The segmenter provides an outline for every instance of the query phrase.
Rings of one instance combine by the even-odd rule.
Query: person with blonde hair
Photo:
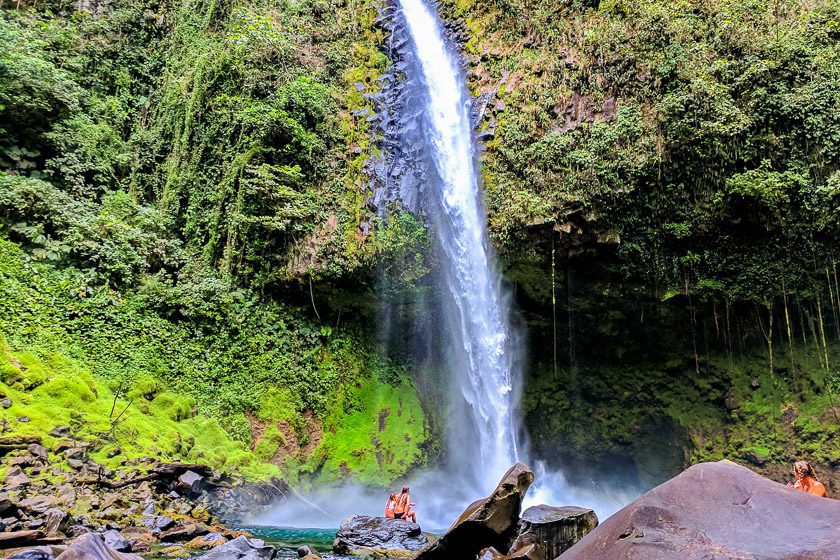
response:
[[[797,480],[795,483],[788,483],[789,487],[806,492],[806,493],[821,497],[826,497],[826,490],[824,485],[817,480],[812,467],[807,461],[801,460],[795,463],[793,467],[793,472]]]
[[[397,501],[397,493],[391,493],[389,499],[386,503],[385,510],[385,517],[391,519],[395,519],[395,509]]]

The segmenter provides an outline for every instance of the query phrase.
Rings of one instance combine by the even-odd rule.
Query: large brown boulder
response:
[[[504,475],[494,492],[489,497],[472,503],[451,527],[437,540],[427,546],[417,554],[416,560],[446,560],[476,558],[483,549],[490,547],[500,550],[508,550],[516,534],[522,500],[534,478],[533,472],[524,464],[518,462]]]
[[[840,501],[812,496],[769,480],[745,468],[728,461],[695,465],[676,477],[650,491],[608,519],[559,558],[563,560],[599,560],[617,558],[628,560],[713,560],[734,559],[757,560],[840,560]]]
[[[574,506],[557,507],[545,505],[537,505],[527,509],[522,513],[519,525],[519,533],[510,550],[516,550],[530,544],[537,544],[542,550],[545,558],[553,559],[573,546],[598,525],[598,519],[593,510]]]

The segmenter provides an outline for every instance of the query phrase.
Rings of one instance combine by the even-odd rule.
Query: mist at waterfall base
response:
[[[422,0],[400,0],[391,18],[391,37],[399,46],[391,52],[403,74],[402,86],[392,88],[383,128],[384,136],[386,202],[397,202],[426,221],[433,240],[434,271],[428,301],[413,302],[414,324],[396,326],[388,316],[380,320],[384,340],[393,346],[417,349],[412,361],[418,364],[415,380],[428,405],[446,403],[436,418],[444,425],[445,455],[439,468],[419,472],[408,481],[420,523],[427,529],[446,529],[472,501],[489,495],[508,468],[517,461],[530,462],[517,407],[522,387],[521,332],[512,325],[512,312],[486,231],[486,215],[481,197],[480,172],[473,128],[473,99],[468,95],[458,50],[449,41],[435,12]],[[373,491],[354,484],[343,484],[288,501],[256,523],[313,527],[336,527],[342,518],[355,514],[382,515],[389,490]],[[573,486],[560,472],[532,463],[537,478],[524,504],[576,505],[592,507],[602,519],[627,503],[639,492],[611,492],[601,487]],[[577,482],[593,475],[586,472]]]
[[[338,529],[342,520],[354,515],[383,516],[385,504],[390,492],[399,490],[401,484],[395,483],[393,489],[381,489],[350,482],[320,487],[300,498],[291,496],[272,510],[248,520],[249,524],[264,526]],[[599,484],[596,480],[587,480],[581,485],[571,483],[562,472],[549,468],[542,461],[532,465],[536,477],[525,498],[523,510],[533,505],[546,504],[558,506],[573,505],[594,509],[601,522],[642,494],[642,490],[634,486],[611,486]],[[425,531],[439,534],[446,530],[472,502],[490,494],[496,486],[485,489],[481,494],[467,495],[456,473],[445,470],[425,470],[406,482],[411,488],[412,498],[417,504],[418,522]]]

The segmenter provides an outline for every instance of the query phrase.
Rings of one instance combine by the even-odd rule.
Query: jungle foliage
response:
[[[484,174],[491,235],[495,238],[529,327],[532,353],[524,404],[535,446],[543,455],[610,467],[628,460],[655,483],[690,461],[726,457],[770,469],[799,454],[837,469],[837,344],[840,340],[840,288],[837,267],[840,238],[840,5],[833,1],[627,1],[455,0],[444,3],[447,15],[467,23],[470,87],[488,101],[481,126],[485,136]],[[658,442],[681,452],[652,467]]]
[[[357,84],[374,84],[387,61],[376,47],[383,31],[370,24],[377,11],[366,2],[242,2],[127,0],[86,5],[61,0],[4,6],[0,18],[0,332],[11,354],[71,364],[47,370],[58,380],[64,370],[91,372],[99,395],[75,420],[99,427],[109,397],[130,404],[127,419],[140,421],[161,402],[180,394],[185,401],[175,429],[193,437],[189,420],[224,428],[216,454],[230,454],[227,465],[246,465],[255,477],[279,472],[257,464],[276,464],[289,481],[308,474],[331,480],[342,475],[384,485],[424,460],[425,419],[404,368],[374,355],[374,335],[358,321],[318,315],[312,284],[331,277],[350,276],[362,265],[372,270],[384,255],[409,254],[418,234],[410,216],[398,217],[401,228],[380,220],[369,241],[357,229],[362,220],[374,221],[355,185],[360,169],[352,145],[368,146],[367,124],[349,114],[367,103]],[[347,433],[364,428],[350,448],[325,431]],[[132,453],[154,453],[146,434],[141,434]],[[159,441],[154,447],[167,457],[187,452]],[[10,415],[13,430],[49,429],[41,421],[19,426]],[[355,394],[366,395],[370,405],[360,412]],[[5,392],[35,391],[37,386],[13,386]],[[54,382],[56,399],[73,399]],[[361,291],[372,274],[361,270]],[[394,405],[392,421],[383,423]]]
[[[732,1],[634,2],[472,2],[464,0],[449,9],[467,19],[473,37],[465,47],[474,55],[470,82],[477,92],[496,92],[484,126],[494,129],[485,158],[492,233],[510,252],[531,246],[535,236],[547,239],[552,225],[560,236],[578,230],[591,238],[586,249],[595,247],[598,228],[609,230],[599,241],[617,245],[616,279],[665,296],[669,290],[690,290],[721,298],[764,302],[782,294],[783,285],[804,295],[824,282],[824,269],[834,270],[840,233],[840,65],[840,8],[833,0],[804,3],[781,0]]]

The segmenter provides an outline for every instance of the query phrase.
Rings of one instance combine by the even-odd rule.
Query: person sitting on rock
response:
[[[395,507],[395,518],[408,520],[414,523],[417,523],[416,518],[416,513],[411,508],[417,504],[410,502],[410,492],[408,486],[404,486],[401,492],[397,498],[397,503]]]
[[[826,497],[826,490],[824,485],[816,479],[813,469],[807,461],[801,460],[794,463],[793,471],[797,480],[794,484],[788,483],[789,487],[814,495],[822,497]]]
[[[391,519],[395,519],[395,508],[397,501],[397,493],[392,493],[389,498],[390,499],[386,502],[385,511],[385,517]]]

